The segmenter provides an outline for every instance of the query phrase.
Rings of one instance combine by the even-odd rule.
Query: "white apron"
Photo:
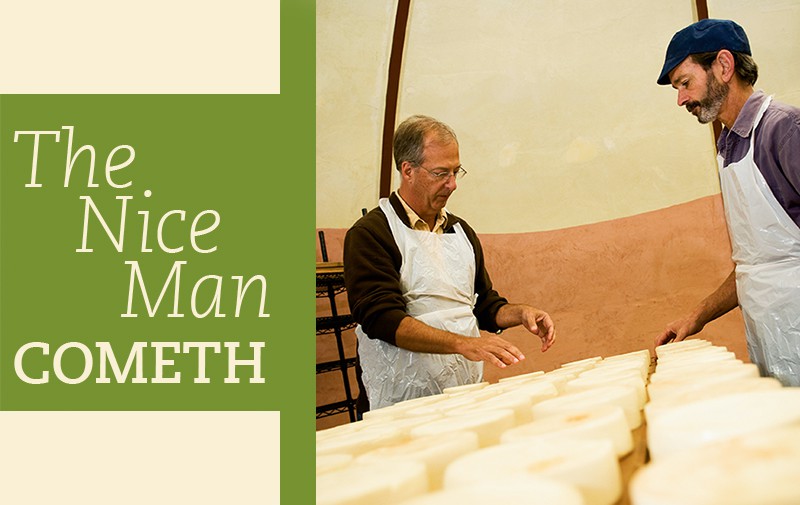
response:
[[[775,377],[785,385],[800,386],[800,229],[781,206],[768,186],[754,160],[754,147],[755,130],[772,98],[770,96],[761,107],[752,130],[749,150],[742,160],[724,167],[722,157],[718,156],[721,185],[727,222],[732,244],[732,258],[736,265],[736,282],[738,301],[744,317],[750,360],[758,366],[761,374]]]
[[[402,256],[400,282],[409,315],[430,326],[466,336],[479,337],[478,323],[472,312],[475,304],[474,283],[476,267],[473,248],[459,223],[454,226],[455,233],[438,234],[410,229],[401,221],[388,199],[383,198],[379,204],[387,218],[393,236]],[[363,382],[369,399],[370,409],[385,407],[404,400],[441,393],[444,388],[482,381],[483,363],[470,361],[458,354],[436,354],[412,352],[367,336],[359,325],[356,329]]]

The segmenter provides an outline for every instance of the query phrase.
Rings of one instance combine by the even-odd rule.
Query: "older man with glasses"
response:
[[[358,353],[370,409],[382,408],[404,400],[441,393],[444,388],[482,381],[483,361],[502,368],[519,362],[525,356],[516,346],[499,336],[502,329],[522,324],[542,341],[541,349],[545,352],[553,343],[556,335],[553,322],[547,313],[529,305],[509,303],[495,291],[485,267],[481,245],[475,232],[464,220],[448,212],[444,207],[465,172],[460,162],[458,141],[452,128],[428,116],[412,116],[400,124],[395,133],[393,143],[395,163],[401,177],[400,188],[352,226],[346,235],[344,247],[345,280],[351,311],[357,323]]]

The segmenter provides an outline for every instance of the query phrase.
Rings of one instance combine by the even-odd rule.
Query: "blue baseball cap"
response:
[[[722,49],[752,55],[748,39],[742,27],[733,21],[716,19],[704,19],[692,24],[676,33],[670,42],[667,50],[664,64],[657,82],[660,86],[670,84],[669,73],[687,57],[692,54],[718,51]]]

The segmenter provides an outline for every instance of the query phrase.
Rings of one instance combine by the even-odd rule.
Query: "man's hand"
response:
[[[666,328],[655,340],[655,346],[662,345],[673,341],[677,342],[682,341],[688,337],[697,333],[703,329],[704,325],[699,323],[695,317],[691,316],[686,317],[669,323]]]
[[[540,338],[542,342],[541,351],[544,352],[552,346],[556,337],[556,332],[554,324],[550,316],[545,312],[529,305],[521,304],[506,304],[499,309],[496,316],[496,323],[501,328],[508,328],[522,324],[527,330]]]
[[[523,312],[522,319],[522,325],[532,333],[540,338],[542,342],[541,351],[544,352],[552,346],[555,340],[556,334],[555,328],[551,317],[546,312],[527,306]]]
[[[482,361],[503,368],[525,359],[524,354],[512,343],[497,335],[486,335],[478,337],[466,337],[431,327],[409,316],[402,320],[396,332],[396,346],[416,352],[443,353],[457,353],[472,361]],[[555,341],[556,333],[553,321],[547,313],[528,305],[520,304],[506,304],[499,309],[496,316],[496,321],[499,327],[506,328],[522,324],[529,331],[541,339],[543,352],[550,348]]]
[[[672,341],[679,342],[699,332],[710,322],[730,311],[738,305],[734,269],[718,288],[704,299],[689,315],[668,324],[666,329],[655,338],[655,346],[663,345]]]
[[[501,337],[496,335],[487,335],[476,338],[464,338],[460,341],[458,352],[466,358],[473,361],[483,361],[494,365],[501,368],[517,363],[525,358],[521,351],[514,345]]]
[[[477,337],[471,337],[460,335],[432,327],[412,317],[408,316],[402,320],[396,332],[396,346],[412,351],[443,354],[460,354],[471,361],[483,361],[502,368],[517,363],[525,358],[521,351],[514,345],[497,335],[489,335]]]

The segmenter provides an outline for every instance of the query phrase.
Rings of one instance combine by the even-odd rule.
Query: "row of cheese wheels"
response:
[[[644,350],[606,358],[596,357],[568,363],[548,373],[540,371],[503,379],[494,384],[482,383],[446,389],[442,394],[411,400],[367,413],[362,421],[317,432],[317,501],[318,505],[394,503],[485,503],[488,497],[508,503],[533,503],[603,505],[613,505],[623,493],[619,460],[633,450],[631,431],[642,425],[642,409],[646,401],[645,383],[650,367],[650,352]]]
[[[535,372],[499,380],[496,384],[481,383],[447,389],[442,394],[408,401],[367,413],[363,421],[317,432],[317,501],[318,505],[391,504],[419,505],[488,503],[501,500],[507,504],[538,503],[556,505],[614,505],[624,493],[619,461],[633,450],[631,431],[641,426],[644,412],[648,423],[657,427],[647,433],[653,461],[637,474],[631,494],[634,505],[691,503],[687,501],[646,501],[663,489],[651,481],[656,462],[667,452],[677,452],[702,444],[704,435],[690,436],[690,427],[703,425],[697,418],[676,431],[667,428],[681,416],[682,409],[733,393],[753,390],[755,395],[784,391],[774,379],[760,379],[754,366],[737,361],[732,354],[703,341],[693,340],[656,348],[660,366],[652,377],[650,351],[644,350],[603,358],[594,357],[565,364],[550,372]],[[706,380],[719,387],[701,387]]]
[[[633,505],[757,505],[800,504],[800,486],[796,480],[800,467],[800,388],[784,388],[776,379],[760,377],[756,366],[736,359],[732,352],[706,341],[693,339],[657,347],[657,365],[648,385],[649,401],[644,410],[647,423],[647,440],[650,462],[637,471],[629,484],[629,497]]]

